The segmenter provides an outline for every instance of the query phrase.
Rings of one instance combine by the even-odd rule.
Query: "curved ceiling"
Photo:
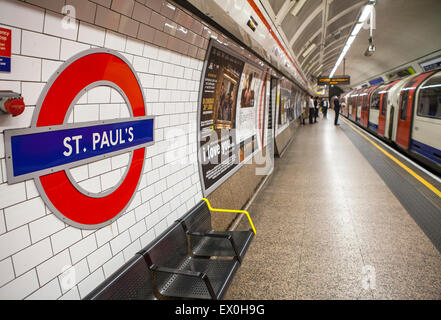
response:
[[[345,73],[351,76],[352,85],[358,85],[384,73],[401,67],[431,54],[438,54],[441,49],[441,38],[439,34],[441,23],[439,12],[441,12],[441,0],[376,0],[375,10],[376,14],[376,28],[374,32],[374,42],[377,50],[373,56],[367,58],[364,54],[368,46],[369,30],[362,29],[346,55]],[[262,9],[270,20],[282,42],[309,82],[314,86],[317,76],[329,75],[340,55],[344,46],[360,16],[364,6],[369,3],[369,0],[251,0]],[[211,3],[222,3],[218,0],[188,0],[232,33],[259,52],[263,52],[266,48],[258,48],[250,35],[243,31],[248,27],[233,23],[228,17],[228,12],[221,7],[214,8]],[[343,74],[342,63],[335,74]]]

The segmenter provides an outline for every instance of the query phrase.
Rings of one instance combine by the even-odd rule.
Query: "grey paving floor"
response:
[[[331,118],[327,120],[321,119],[318,124],[299,128],[296,139],[290,146],[283,158],[276,160],[276,169],[272,177],[249,209],[258,233],[250,248],[244,261],[227,293],[225,299],[304,300],[321,299],[441,299],[441,255],[371,166],[340,128],[334,126]]]

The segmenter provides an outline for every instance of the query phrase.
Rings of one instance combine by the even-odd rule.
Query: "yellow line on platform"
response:
[[[252,221],[250,215],[247,211],[242,210],[238,210],[220,209],[216,209],[212,208],[210,203],[208,199],[204,198],[202,200],[206,202],[208,207],[210,211],[216,212],[233,213],[238,213],[245,214],[247,217],[252,229],[254,234],[257,235],[256,230]]]
[[[441,198],[441,191],[439,190],[434,186],[419,175],[396,158],[375,142],[362,132],[356,128],[350,123],[345,119],[342,119],[347,123],[348,123],[350,128],[356,132],[373,145],[384,154],[393,161],[397,164],[412,176],[425,186],[439,197]]]

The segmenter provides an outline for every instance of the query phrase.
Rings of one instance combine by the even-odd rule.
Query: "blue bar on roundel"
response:
[[[11,152],[14,177],[32,173],[60,166],[68,166],[82,160],[101,156],[126,149],[144,145],[153,142],[154,119],[144,119],[142,120],[121,122],[83,127],[57,130],[55,126],[51,131],[32,133],[33,128],[29,129],[30,133],[28,134],[21,132],[20,135],[11,136]]]

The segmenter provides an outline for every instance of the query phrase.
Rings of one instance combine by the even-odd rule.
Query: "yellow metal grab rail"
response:
[[[250,216],[248,212],[243,210],[238,210],[220,209],[216,209],[212,208],[208,199],[204,198],[202,200],[206,202],[208,207],[210,211],[216,212],[235,213],[241,213],[246,215],[254,233],[256,236],[256,230]]]

